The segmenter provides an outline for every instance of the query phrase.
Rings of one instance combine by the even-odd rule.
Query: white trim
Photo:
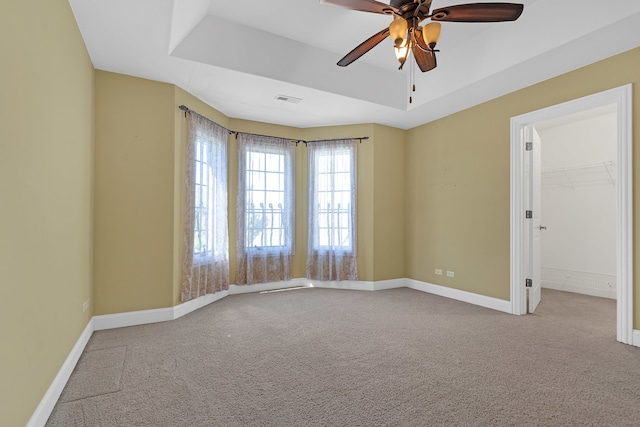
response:
[[[208,294],[192,300],[185,302],[173,307],[173,320],[177,319],[183,316],[195,311],[208,305],[224,298],[230,294],[228,290],[223,291],[212,294]]]
[[[174,320],[212,303],[222,299],[229,295],[288,288],[300,286],[336,289],[373,291],[405,287],[511,314],[511,302],[442,286],[406,278],[372,282],[356,281],[328,282],[310,281],[303,278],[287,281],[264,284],[240,286],[231,285],[229,290],[203,296],[193,300],[168,308],[95,316],[91,319],[71,351],[55,378],[28,422],[27,427],[37,427],[45,425],[71,375],[91,336],[94,331]],[[633,330],[633,345],[640,348],[640,330]]]
[[[510,282],[511,314],[518,315],[526,314],[526,292],[524,288],[525,274],[525,257],[524,244],[525,240],[524,225],[524,196],[525,192],[524,183],[524,160],[523,141],[525,124],[517,123],[512,117],[511,122],[510,193],[510,238],[511,242],[510,259]]]
[[[351,290],[380,291],[381,290],[392,289],[406,287],[405,283],[406,279],[389,279],[391,280],[377,281],[323,281],[309,280],[308,282],[311,287],[334,289]]]
[[[524,172],[523,130],[526,125],[553,118],[616,103],[617,113],[617,178],[616,183],[617,197],[616,206],[617,264],[616,274],[617,292],[617,340],[630,345],[633,340],[633,240],[632,143],[632,84],[623,86],[525,114],[511,118],[510,192],[511,196],[510,211],[510,267],[511,313],[519,315],[526,313],[525,269],[524,248],[524,230],[525,226],[523,193],[525,189]]]
[[[374,282],[368,281],[326,281],[310,280],[309,282],[311,287],[331,289],[351,290],[355,290],[374,291],[375,287]]]
[[[261,292],[267,290],[273,290],[299,286],[309,286],[307,279],[302,278],[289,281],[285,281],[251,285],[230,285],[229,290],[222,291],[212,294],[208,294],[172,307],[104,315],[94,316],[94,330],[102,330],[175,320],[181,317],[217,301],[229,295],[248,293]]]
[[[406,286],[412,289],[464,302],[503,312],[511,314],[511,302],[506,300],[499,299],[456,289],[410,279],[405,279]]]
[[[38,406],[32,415],[26,426],[29,427],[43,426],[45,425],[72,373],[88,342],[94,330],[94,322],[92,317],[61,367],[56,376],[41,400]]]
[[[104,315],[94,316],[94,331],[111,329],[132,326],[169,321],[174,319],[174,307],[169,307],[167,308],[153,309]]]
[[[633,330],[632,336],[633,336],[632,346],[640,347],[640,330]]]
[[[373,287],[375,291],[381,290],[394,289],[398,288],[407,287],[406,280],[408,279],[390,279],[392,280],[377,281],[373,283]]]
[[[562,284],[551,282],[546,281],[541,284],[542,288],[555,290],[574,293],[597,297],[612,299],[617,299],[615,290],[600,289],[596,288],[592,288],[584,286],[580,286],[569,284]]]
[[[266,283],[247,285],[230,285],[229,290],[229,295],[234,295],[238,294],[251,293],[283,289],[294,287],[308,287],[309,283],[307,279],[303,278],[297,278],[287,281],[283,281]]]
[[[633,200],[632,178],[633,168],[632,160],[633,156],[632,151],[633,144],[632,127],[633,118],[632,111],[632,84],[622,87],[617,96],[618,122],[617,179],[616,183],[617,195],[617,222],[616,226],[617,236],[616,247],[618,263],[616,272],[617,276],[617,340],[630,345],[633,341]]]

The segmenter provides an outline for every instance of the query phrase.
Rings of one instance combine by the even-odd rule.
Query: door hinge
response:
[[[527,288],[531,288],[532,286],[532,279],[526,279],[525,281],[525,285]]]
[[[525,218],[528,219],[532,219],[533,217],[533,211],[531,210],[526,210],[525,214]]]
[[[531,142],[527,142],[526,141],[525,146],[526,151],[532,151],[533,149],[533,143]]]

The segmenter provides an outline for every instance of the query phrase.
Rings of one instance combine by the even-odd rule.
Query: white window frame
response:
[[[257,147],[246,147],[245,157],[246,161],[244,173],[282,174],[283,188],[274,189],[267,186],[267,180],[265,175],[265,187],[261,189],[251,189],[247,187],[238,191],[245,191],[245,206],[243,218],[244,222],[244,251],[247,255],[268,254],[292,254],[294,250],[294,227],[295,209],[294,178],[294,164],[293,153],[289,150],[284,150],[277,146],[270,147],[263,145]],[[263,235],[264,239],[272,240],[274,230],[280,230],[283,236],[277,239],[283,244],[274,244],[254,245],[255,238],[249,239],[250,230],[257,230],[257,227],[249,227],[249,220],[252,209],[258,211],[262,209],[263,221],[262,233],[270,233],[270,236]],[[251,192],[264,192],[266,197],[266,193],[273,192],[282,192],[284,204],[281,208],[271,206],[251,206],[249,194]],[[283,165],[281,170],[267,169],[266,161],[263,169],[250,169],[252,152],[264,155],[277,155],[283,157]],[[280,215],[279,227],[273,228],[273,220],[276,215]],[[267,225],[270,216],[271,226]],[[287,210],[287,203],[292,209]],[[249,182],[248,175],[245,182]]]
[[[226,248],[216,248],[213,243],[215,240],[212,233],[216,230],[214,223],[216,216],[213,210],[215,207],[213,204],[212,192],[214,187],[224,185],[215,181],[215,175],[211,169],[224,166],[210,161],[216,159],[207,159],[203,158],[207,149],[207,144],[223,144],[223,141],[205,141],[204,136],[199,131],[194,142],[194,193],[194,227],[193,231],[194,235],[193,260],[194,264],[207,263],[210,257],[218,258],[222,256]],[[207,242],[203,251],[196,251],[196,243],[198,240],[198,234],[202,235],[203,233]],[[204,226],[199,220],[199,213],[200,215],[205,207],[207,209],[207,220]],[[207,197],[202,197],[198,198],[198,191],[202,192],[205,186],[210,193]],[[212,205],[206,207],[201,204],[205,200],[209,201]],[[226,184],[220,191],[227,191]],[[207,181],[205,184],[203,180]]]
[[[356,172],[355,164],[356,158],[356,146],[350,146],[337,149],[349,154],[349,171],[336,171],[335,155],[331,156],[327,154],[323,154],[324,148],[314,148],[318,151],[314,154],[313,161],[317,163],[311,166],[311,172],[316,174],[313,180],[316,184],[310,186],[310,196],[313,201],[317,201],[320,192],[331,193],[330,200],[335,200],[335,193],[346,191],[344,190],[335,190],[335,180],[336,174],[341,174],[348,173],[350,181],[349,190],[348,189],[350,202],[347,208],[342,207],[331,209],[331,212],[323,212],[320,209],[316,217],[316,223],[308,225],[314,228],[311,234],[313,237],[312,246],[312,250],[317,253],[326,253],[330,252],[339,253],[343,255],[355,255],[357,242],[354,241],[355,216],[355,212],[351,212],[355,207],[355,200],[356,196],[350,188],[355,188]],[[329,215],[333,215],[335,220],[338,224],[338,239],[340,239],[340,230],[346,230],[348,237],[348,245],[321,245],[319,242],[322,230],[326,233],[330,233],[331,228],[329,225]],[[324,172],[319,172],[318,163],[321,157],[330,157],[330,169],[329,173],[324,173],[330,176],[329,190],[319,190],[318,185],[319,180],[317,175]],[[327,215],[326,227],[320,227],[321,222],[320,217],[321,213]],[[345,221],[344,216],[346,219],[347,227],[342,227],[340,223]],[[327,148],[326,152],[335,151],[337,148]]]

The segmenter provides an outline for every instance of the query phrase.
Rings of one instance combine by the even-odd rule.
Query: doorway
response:
[[[535,128],[540,137],[541,145],[541,191],[541,257],[539,265],[541,274],[541,287],[545,288],[612,299],[616,300],[616,249],[615,245],[616,207],[616,141],[617,115],[615,103],[576,114],[536,123]]]
[[[518,315],[526,314],[529,294],[527,286],[531,286],[531,273],[538,267],[531,264],[536,262],[530,251],[530,242],[534,227],[531,208],[532,201],[531,190],[534,181],[531,177],[531,152],[526,149],[532,145],[530,129],[537,123],[612,105],[616,113],[617,140],[616,145],[616,169],[615,173],[616,191],[615,201],[616,213],[616,243],[617,340],[630,345],[633,340],[632,285],[632,183],[631,176],[632,172],[631,153],[632,149],[631,128],[631,85],[624,86],[512,118],[511,123],[511,258],[510,284],[512,313]]]

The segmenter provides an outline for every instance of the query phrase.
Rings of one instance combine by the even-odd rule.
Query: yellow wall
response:
[[[640,47],[630,51],[502,97],[431,123],[409,130],[405,156],[406,178],[406,275],[412,278],[507,300],[509,299],[509,206],[510,118],[522,114],[633,82],[634,113],[634,146],[638,147],[640,139],[640,112],[638,105],[640,94]],[[634,151],[634,205],[635,219],[639,216],[640,186],[640,169],[636,166],[640,157],[640,149]],[[635,329],[640,328],[640,286],[635,281]],[[456,274],[454,279],[434,275],[434,268],[452,269]],[[637,246],[640,231],[637,222],[634,226],[634,246]],[[640,257],[636,252],[634,269],[640,272]]]
[[[184,195],[184,164],[187,128],[184,113],[177,108],[183,104],[223,126],[237,131],[305,140],[369,136],[370,140],[358,145],[358,264],[360,280],[371,281],[402,277],[403,227],[401,220],[387,225],[388,218],[402,218],[403,175],[402,170],[404,131],[377,125],[357,125],[302,129],[271,124],[229,118],[181,89],[162,83],[97,70],[96,78],[95,257],[94,285],[97,315],[167,307],[181,303],[180,296],[183,245],[182,230]],[[301,144],[296,150],[295,190],[296,194],[296,233],[293,277],[304,277],[307,245],[307,148]],[[229,209],[230,279],[233,284],[235,277],[235,253],[237,165],[236,137],[229,136]],[[376,171],[374,165],[374,152],[379,152],[378,161],[389,165]],[[380,187],[380,197],[374,202],[375,185]]]
[[[12,350],[0,352],[0,425],[25,425],[92,315],[168,307],[179,303],[184,144],[186,140],[185,120],[177,106],[183,103],[228,128],[304,140],[369,136],[358,148],[358,266],[361,281],[373,281],[407,277],[503,299],[509,299],[509,118],[517,115],[629,83],[634,83],[634,129],[640,124],[640,48],[408,131],[370,124],[302,129],[231,119],[174,86],[100,71],[94,72],[68,3],[64,0],[23,0],[0,5],[0,50],[5,57],[0,72],[0,191],[3,208],[0,212],[0,329],[3,347]],[[303,277],[307,234],[307,149],[296,149],[296,254],[293,277]],[[230,208],[234,207],[237,161],[233,139],[229,144],[231,189]],[[635,285],[635,328],[640,330],[640,286]],[[455,279],[433,275],[433,268],[456,271]],[[634,173],[634,200],[640,200],[640,173]],[[230,215],[231,246],[235,229],[235,215]],[[91,307],[84,313],[81,306],[88,299]],[[235,247],[231,248],[233,279]],[[636,255],[635,268],[640,269],[640,257]],[[640,231],[635,223],[634,244]],[[635,149],[634,165],[640,155]],[[634,146],[640,137],[635,133]]]
[[[97,307],[96,315],[165,307],[180,304],[180,292],[182,257],[182,228],[184,197],[184,164],[187,129],[184,113],[177,108],[183,104],[223,126],[234,130],[297,139],[301,139],[305,131],[296,128],[229,118],[181,89],[169,85],[98,70],[96,80],[97,107],[96,144],[96,263],[95,284]],[[306,152],[301,145],[296,151],[296,254],[294,258],[293,277],[304,277],[306,250]],[[237,177],[237,155],[235,137],[229,136],[229,187],[230,277],[232,284],[235,277],[235,208]],[[129,213],[147,210],[157,211],[150,216]],[[153,242],[153,248],[143,248],[150,238]],[[153,263],[160,263],[162,267],[149,271]],[[171,296],[171,304],[166,299],[168,291]],[[171,221],[171,234],[166,232]],[[170,253],[172,262],[166,263]]]
[[[488,107],[479,111],[469,110],[410,131],[405,154],[406,176],[406,274],[409,278],[456,288],[466,291],[509,300],[509,117],[506,117],[506,126],[491,125],[493,108]],[[434,268],[454,271],[455,278],[434,275]]]
[[[374,234],[373,251],[374,264],[373,279],[377,281],[401,278],[405,277],[404,268],[404,241],[405,235],[404,212],[405,189],[404,156],[406,136],[406,131],[375,124],[374,129],[374,156],[373,169],[374,179],[373,183],[374,211]]]
[[[374,272],[374,174],[374,152],[375,146],[374,125],[370,124],[339,126],[304,129],[303,140],[311,140],[343,138],[371,137],[358,145],[357,154],[357,243],[357,255],[358,277],[360,281],[375,281]],[[306,214],[303,220],[307,220]]]
[[[381,125],[363,124],[361,125],[337,126],[305,129],[303,139],[308,140],[354,137],[370,137],[358,145],[357,156],[357,253],[359,281],[379,281],[404,277],[404,170],[403,166],[406,131]],[[306,198],[306,180],[304,186]],[[306,214],[303,218],[306,226]]]
[[[174,208],[174,146],[175,140],[174,119],[176,114],[174,103],[174,86],[103,71],[96,71],[96,109],[94,275],[95,315],[168,307],[173,306]]]
[[[90,319],[92,307],[83,313],[83,302],[91,302],[92,260],[92,190],[94,133],[93,68],[67,0],[1,1],[0,9],[0,139],[0,335],[2,339],[0,355],[0,426],[22,426],[26,424]]]

